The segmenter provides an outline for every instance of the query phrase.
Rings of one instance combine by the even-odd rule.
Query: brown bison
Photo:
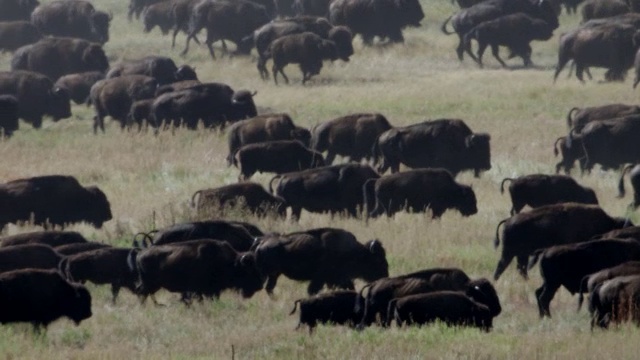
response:
[[[631,10],[627,1],[617,0],[586,0],[581,9],[583,23],[593,19],[600,19],[613,17],[631,12]]]
[[[43,4],[36,8],[31,15],[31,21],[38,29],[42,34],[55,36],[79,38],[102,44],[106,43],[109,39],[109,27],[112,16],[106,12],[96,10],[90,2],[81,0],[58,0]]]
[[[619,276],[605,281],[599,284],[590,292],[589,301],[589,309],[591,316],[591,328],[597,325],[602,328],[607,328],[611,322],[618,323],[625,321],[632,321],[636,324],[640,324],[640,314],[638,311],[640,304],[638,300],[640,297],[640,275],[630,275],[628,276]]]
[[[81,104],[86,103],[89,99],[91,87],[97,82],[105,78],[104,73],[97,71],[86,72],[71,74],[60,77],[56,82],[54,86],[65,89],[68,91],[71,100],[72,100],[77,104]]]
[[[377,113],[357,113],[336,118],[332,120],[314,126],[312,130],[311,147],[314,150],[322,153],[327,152],[326,160],[326,164],[331,165],[337,155],[348,157],[350,161],[359,162],[363,159],[370,160],[372,156],[371,151],[378,137],[383,133],[392,127],[384,115]]]
[[[28,21],[14,21],[10,22],[0,22],[0,51],[13,51],[23,46],[34,43],[41,39],[42,36],[36,27]]]
[[[122,61],[112,66],[106,76],[107,79],[129,75],[145,75],[153,78],[157,81],[158,85],[164,85],[179,81],[192,80],[197,80],[197,75],[193,69],[187,65],[183,65],[178,67],[172,59],[168,57],[154,55],[132,60]]]
[[[29,232],[0,238],[0,247],[4,247],[17,245],[34,244],[44,244],[53,247],[57,247],[63,245],[82,243],[87,243],[87,241],[80,233],[72,231],[38,231],[34,232]]]
[[[518,270],[523,277],[527,278],[527,264],[529,256],[539,249],[544,249],[556,245],[569,244],[587,241],[596,235],[602,234],[611,230],[625,227],[629,223],[623,218],[614,218],[605,213],[601,208],[595,205],[588,205],[573,203],[562,203],[539,207],[527,212],[520,213],[499,222],[496,228],[496,236],[494,244],[497,249],[500,243],[499,228],[504,224],[502,239],[503,245],[502,254],[494,274],[494,279],[497,280],[515,257],[517,261]]]
[[[91,317],[91,295],[83,285],[70,283],[63,278],[60,273],[54,270],[25,269],[0,274],[0,323],[28,322],[32,324],[35,331],[39,332],[41,327],[46,327],[52,322],[62,317],[68,317],[77,325],[82,321]]]
[[[293,219],[299,219],[302,209],[312,212],[319,213],[328,212],[332,214],[345,213],[355,218],[364,205],[363,186],[367,180],[380,178],[379,174],[369,166],[357,164],[342,164],[277,175],[271,179],[269,188],[271,193],[284,199],[288,207],[291,207]],[[272,186],[276,183],[275,190]]]
[[[260,184],[249,182],[240,183],[228,185],[216,188],[199,190],[193,194],[191,205],[196,208],[199,215],[223,214],[225,209],[230,208],[239,208],[247,211],[256,216],[262,217],[270,215],[274,215],[286,218],[286,205],[283,199],[274,196],[267,192]]]
[[[57,252],[64,256],[68,256],[84,252],[91,251],[98,249],[106,248],[111,247],[111,245],[95,242],[87,242],[85,243],[79,243],[69,244],[58,246],[54,248]]]
[[[580,287],[578,293],[579,297],[578,302],[578,311],[581,308],[584,296],[582,295],[585,293],[589,294],[593,292],[596,287],[606,281],[617,277],[624,276],[640,275],[640,261],[628,261],[590,274],[583,277],[580,283]]]
[[[317,324],[332,324],[347,325],[354,327],[359,321],[362,316],[359,311],[355,311],[354,304],[359,301],[357,292],[350,290],[339,290],[320,294],[304,299],[299,299],[294,302],[294,307],[290,314],[291,316],[295,313],[297,308],[299,308],[299,322],[296,329],[300,328],[303,324],[309,326],[309,332],[312,333]]]
[[[589,123],[593,121],[598,121],[624,117],[632,115],[640,115],[640,106],[616,103],[582,108],[575,107],[570,110],[567,115],[567,125],[569,129],[574,129],[575,132],[581,132],[584,127]]]
[[[510,182],[509,188],[512,204],[511,215],[517,214],[527,205],[533,208],[548,205],[566,202],[571,202],[597,205],[598,201],[595,192],[590,188],[579,185],[574,179],[568,176],[556,175],[533,174],[514,178],[506,178],[501,182],[500,191],[502,195],[504,192],[504,183]]]
[[[229,153],[227,156],[227,164],[231,166],[235,154],[242,146],[254,143],[281,140],[297,140],[308,147],[311,135],[307,129],[296,126],[290,116],[284,113],[269,114],[259,115],[249,119],[239,121],[231,126],[228,131],[228,141]]]
[[[640,134],[640,115],[633,115],[625,117],[594,122],[587,124],[579,135],[574,135],[573,129],[570,134],[570,138],[575,137],[581,139],[585,156],[584,166],[585,170],[589,171],[593,168],[595,164],[600,164],[603,169],[616,169],[628,163],[636,163],[640,162],[640,150],[636,145],[636,140]]]
[[[87,222],[98,228],[102,227],[103,223],[112,218],[110,205],[104,193],[96,186],[83,187],[73,176],[51,175],[14,180],[0,185],[0,230],[8,223],[14,223],[20,221],[32,221],[37,225],[65,226],[67,224],[81,222]]]
[[[24,244],[0,248],[0,273],[29,268],[36,269],[56,269],[63,256],[55,251],[52,247],[42,244]]]
[[[310,281],[307,290],[310,296],[317,293],[325,286],[342,288],[350,290],[354,289],[353,280],[360,279],[370,282],[388,276],[388,266],[385,250],[379,240],[371,240],[364,244],[359,243],[353,234],[344,230],[332,228],[319,228],[310,230],[283,235],[275,234],[260,238],[260,242],[254,250],[258,267],[261,273],[267,276],[266,291],[271,295],[276,285],[278,277],[282,274],[294,280],[301,281]]]
[[[182,242],[200,239],[214,239],[229,243],[232,247],[238,251],[248,251],[254,243],[254,237],[249,230],[243,224],[234,222],[219,220],[210,220],[212,221],[191,222],[178,224],[167,227],[156,232],[152,240],[152,245],[156,246]]]
[[[0,9],[2,9],[2,12],[0,12],[0,21],[18,21],[20,20],[29,21],[32,12],[39,4],[39,0],[0,0]]]
[[[175,5],[174,1],[160,1],[160,2],[147,6],[142,13],[144,27],[143,31],[147,33],[151,32],[156,26],[160,28],[162,35],[167,35],[171,30],[175,28],[175,21],[172,15],[172,10]]]
[[[402,127],[393,128],[380,135],[373,149],[374,158],[376,162],[381,158],[383,163],[379,165],[378,171],[382,174],[391,168],[392,173],[398,172],[401,163],[411,168],[443,168],[451,172],[454,177],[461,171],[472,170],[477,178],[482,171],[491,169],[490,138],[489,134],[473,133],[463,120],[457,119],[439,119]]]
[[[405,209],[414,212],[424,212],[429,208],[432,213],[432,218],[438,218],[449,208],[458,209],[463,216],[469,216],[477,213],[476,198],[473,189],[469,186],[457,183],[449,172],[443,169],[417,169],[390,175],[367,181],[363,187],[365,202],[368,206],[368,216],[376,217],[384,213],[389,216]]]
[[[582,142],[580,138],[575,138],[570,141],[568,136],[563,136],[556,139],[554,143],[554,156],[561,155],[561,159],[555,166],[557,175],[563,168],[565,174],[570,174],[571,170],[574,166],[575,160],[579,161],[581,171],[584,173],[584,151],[582,147]]]

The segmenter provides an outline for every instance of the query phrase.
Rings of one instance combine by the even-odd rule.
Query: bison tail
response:
[[[628,164],[622,170],[618,185],[618,189],[619,193],[618,194],[618,198],[621,198],[625,196],[626,191],[624,185],[624,177],[628,172],[634,165],[632,164]]]
[[[567,126],[570,130],[572,128],[573,118],[574,111],[575,112],[581,110],[577,107],[572,107],[574,108],[570,109],[567,115],[566,122],[567,122]]]
[[[447,25],[450,21],[453,16],[454,15],[451,15],[445,20],[441,26],[441,31],[446,35],[451,35],[456,33],[455,31],[451,32],[448,32],[447,29]]]
[[[131,272],[137,272],[138,270],[137,261],[137,254],[139,253],[140,249],[135,248],[130,250],[127,256],[127,263],[128,267]]]
[[[500,244],[499,230],[501,225],[505,223],[508,219],[505,219],[501,221],[497,224],[495,236],[494,243],[494,247],[497,248]]]
[[[375,184],[377,179],[368,179],[363,186],[363,195],[364,215],[367,220],[373,212],[376,203],[375,190]]]
[[[399,321],[396,311],[396,304],[398,299],[394,298],[389,302],[387,310],[386,322],[381,326],[386,327],[388,327],[390,324],[392,318],[396,318],[396,321]]]
[[[270,194],[274,194],[273,186],[273,182],[276,180],[280,180],[281,178],[281,176],[280,175],[276,175],[270,180],[269,185],[269,190]]]
[[[559,153],[558,147],[558,143],[565,138],[563,137],[558,137],[554,143],[554,157],[557,157]]]
[[[296,312],[298,305],[301,301],[301,299],[299,299],[294,302],[294,306],[292,310],[289,314],[289,315],[293,315]]]
[[[363,295],[364,291],[372,286],[372,283],[371,283],[362,287],[362,288],[359,293],[359,294],[356,298],[356,302],[354,305],[354,312],[358,313],[361,309],[360,310],[361,305],[360,300],[365,298]]]
[[[67,272],[69,260],[68,257],[63,257],[58,264],[58,271],[62,277],[68,280],[69,280],[68,276],[68,270]]]
[[[195,191],[191,198],[191,202],[190,204],[191,208],[196,208],[196,198],[200,196],[202,192],[202,190]]]
[[[504,192],[504,186],[505,182],[509,181],[511,182],[514,180],[511,178],[506,178],[502,180],[500,187],[500,193],[503,194]]]
[[[539,259],[541,254],[543,253],[545,249],[539,249],[535,251],[534,252],[531,256],[530,255],[529,262],[527,268],[530,270],[535,266]]]
[[[583,303],[584,297],[583,293],[586,291],[588,281],[590,276],[588,275],[582,278],[580,282],[580,285],[578,293],[579,297],[578,298],[578,304],[577,311],[579,312],[581,309]]]

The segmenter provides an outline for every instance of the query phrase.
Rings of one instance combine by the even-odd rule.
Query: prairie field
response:
[[[440,32],[441,22],[458,8],[447,0],[421,1],[426,16],[421,27],[405,30],[405,44],[364,47],[359,37],[354,41],[355,53],[350,62],[327,63],[320,74],[303,87],[298,67],[290,64],[285,70],[293,83],[279,86],[259,78],[254,57],[219,56],[212,61],[205,46],[193,46],[187,56],[179,57],[186,36],[179,34],[176,49],[171,50],[170,37],[163,37],[158,29],[144,35],[140,21],[126,21],[127,0],[103,0],[95,2],[97,8],[112,11],[111,40],[104,46],[111,62],[154,54],[169,56],[178,62],[195,66],[201,80],[227,83],[235,89],[257,90],[255,101],[261,112],[288,112],[297,124],[306,127],[352,112],[381,112],[396,126],[437,118],[462,118],[474,131],[491,133],[492,169],[476,179],[470,172],[459,175],[456,181],[472,185],[478,200],[478,214],[466,218],[451,210],[435,221],[427,214],[398,214],[392,218],[379,218],[369,222],[304,212],[299,223],[252,218],[239,213],[233,218],[254,222],[264,231],[290,232],[317,227],[338,227],[353,232],[361,242],[379,238],[385,246],[392,276],[427,267],[460,267],[472,277],[491,277],[501,252],[492,246],[497,222],[509,216],[510,197],[499,193],[501,179],[533,173],[554,173],[557,160],[552,151],[554,139],[567,133],[565,117],[570,108],[617,102],[635,104],[637,95],[632,89],[631,73],[624,83],[599,83],[604,71],[593,68],[594,80],[581,84],[565,70],[554,85],[553,78],[559,34],[578,25],[580,16],[561,14],[561,26],[549,42],[533,42],[535,68],[523,69],[521,59],[508,60],[511,69],[502,69],[487,50],[484,70],[467,58],[459,63],[454,50],[458,38]],[[599,358],[636,359],[640,348],[640,330],[632,325],[590,332],[588,311],[576,312],[577,298],[561,288],[550,306],[554,318],[539,320],[534,291],[542,283],[536,266],[527,282],[520,278],[513,264],[495,284],[504,309],[490,333],[438,324],[421,328],[369,328],[359,332],[345,327],[319,326],[311,336],[306,329],[296,331],[297,315],[288,316],[295,300],[306,296],[306,285],[281,277],[272,299],[263,291],[245,301],[231,291],[223,294],[219,301],[205,301],[186,308],[175,293],[159,292],[158,299],[167,306],[140,305],[135,295],[123,290],[116,305],[111,304],[109,287],[89,285],[93,300],[93,316],[77,327],[67,320],[56,321],[44,335],[35,335],[27,324],[0,326],[0,358],[95,359],[154,358],[269,359],[515,359]],[[0,181],[47,174],[70,174],[84,185],[97,184],[108,196],[114,216],[100,231],[84,224],[71,227],[92,240],[130,247],[133,234],[195,218],[189,203],[193,191],[237,182],[238,169],[226,165],[227,146],[225,133],[210,130],[162,132],[155,137],[152,132],[120,131],[118,124],[107,121],[106,134],[92,134],[93,108],[74,105],[72,118],[54,123],[47,119],[39,131],[24,123],[10,140],[0,141]],[[573,173],[580,183],[594,188],[602,207],[610,214],[638,219],[637,214],[627,214],[631,197],[616,199],[618,172],[596,170],[582,178],[576,168]],[[0,54],[0,70],[9,70],[11,54]],[[13,234],[35,229],[10,225],[4,234]],[[266,185],[271,176],[260,173],[252,179]]]

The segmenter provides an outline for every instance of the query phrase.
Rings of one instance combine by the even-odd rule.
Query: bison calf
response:
[[[352,327],[356,325],[362,316],[361,311],[355,310],[354,305],[359,300],[359,296],[357,292],[348,290],[341,290],[332,292],[325,293],[304,299],[299,299],[295,301],[293,310],[290,312],[290,316],[294,314],[299,304],[299,311],[300,315],[298,325],[296,329],[300,328],[303,324],[309,326],[309,331],[311,334],[318,323],[325,324],[329,323],[331,324],[348,325]]]
[[[93,71],[89,71],[91,72],[76,73],[63,76],[57,80],[54,86],[66,89],[69,93],[70,99],[74,101],[77,104],[82,104],[88,102],[91,88],[96,83],[105,77],[103,72]]]

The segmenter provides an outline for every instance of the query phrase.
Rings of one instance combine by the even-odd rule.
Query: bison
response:
[[[212,221],[190,222],[173,225],[158,231],[152,239],[152,245],[156,246],[207,238],[227,242],[237,251],[248,251],[254,243],[254,236],[243,225],[232,222],[220,220],[210,220]]]
[[[405,209],[415,212],[424,212],[427,208],[431,209],[432,218],[438,218],[449,208],[457,209],[464,216],[469,216],[477,213],[476,198],[473,189],[469,186],[456,183],[451,173],[443,169],[418,169],[399,173],[367,181],[363,187],[365,202],[369,207],[368,212],[368,217],[376,217],[384,213],[390,217],[395,213]]]
[[[605,281],[599,284],[590,292],[589,299],[589,310],[591,314],[591,329],[596,325],[602,328],[608,328],[611,321],[618,323],[631,320],[636,324],[640,324],[640,315],[638,312],[639,305],[638,300],[640,293],[640,276],[636,275],[631,275],[627,276],[619,276]]]
[[[175,21],[172,15],[172,10],[175,4],[173,1],[161,1],[145,8],[142,14],[144,27],[143,31],[147,33],[151,32],[156,26],[160,28],[162,35],[167,35],[175,26]]]
[[[362,159],[371,160],[372,155],[371,150],[377,139],[380,135],[392,127],[384,115],[377,113],[356,113],[336,118],[314,126],[312,130],[311,147],[314,150],[322,153],[327,152],[325,163],[331,165],[337,155],[348,157],[350,161],[360,162]]]
[[[561,159],[555,166],[557,175],[562,168],[567,176],[573,167],[576,160],[579,160],[581,172],[584,172],[584,162],[585,162],[581,139],[575,138],[570,142],[568,136],[564,136],[556,139],[554,143],[554,156],[558,156],[559,152],[561,155]],[[573,146],[569,146],[570,143]]]
[[[490,135],[483,133],[473,133],[463,120],[457,119],[439,119],[402,127],[392,128],[379,136],[373,148],[373,158],[376,163],[382,157],[382,162],[377,169],[381,174],[391,168],[392,173],[399,172],[400,163],[413,168],[443,168],[451,172],[454,177],[461,171],[472,170],[477,178],[482,171],[491,169]]]
[[[568,176],[556,175],[533,174],[514,178],[506,178],[501,182],[500,191],[502,195],[504,192],[504,183],[511,182],[509,188],[512,204],[511,215],[517,214],[527,205],[533,208],[548,205],[566,202],[571,202],[597,205],[598,201],[595,192],[590,188],[579,185],[574,179]]]
[[[280,140],[260,143],[256,143],[243,146],[236,152],[232,164],[240,169],[239,181],[249,180],[255,172],[267,172],[281,174],[294,171],[310,169],[325,166],[323,155],[308,148],[300,142],[296,140]]]
[[[14,51],[23,46],[34,43],[41,39],[42,36],[36,27],[28,21],[14,21],[10,22],[0,22],[0,51]]]
[[[142,58],[132,60],[122,61],[112,66],[106,76],[107,79],[128,75],[145,75],[153,78],[157,81],[158,85],[164,85],[178,81],[189,80],[197,80],[197,76],[192,68],[185,65],[177,67],[175,63],[171,58],[160,56],[147,56]]]
[[[109,40],[109,27],[112,16],[106,12],[96,10],[90,2],[81,0],[57,0],[38,6],[31,15],[31,21],[38,29],[42,34],[63,37],[73,37],[103,44]]]
[[[0,12],[0,21],[29,21],[31,14],[36,7],[40,5],[39,0],[0,0],[0,9],[2,9],[2,12]]]
[[[267,276],[266,292],[272,294],[277,282],[278,277],[282,274],[294,280],[301,281],[310,281],[307,291],[310,296],[317,293],[325,286],[342,288],[350,290],[354,289],[353,280],[359,278],[369,282],[388,276],[388,266],[385,250],[379,240],[371,240],[364,244],[359,243],[353,234],[345,230],[333,228],[318,228],[301,232],[297,232],[283,235],[275,234],[261,237],[254,251],[257,265],[261,273]]]
[[[274,196],[267,192],[260,184],[249,182],[233,184],[211,189],[205,189],[196,191],[192,197],[192,206],[196,208],[199,215],[222,214],[224,210],[230,207],[234,208],[238,207],[243,210],[247,211],[256,216],[262,217],[270,215],[275,215],[284,218],[286,217],[286,205],[283,199]]]
[[[11,95],[0,95],[0,129],[3,137],[8,137],[12,136],[13,132],[19,129],[19,101],[15,96]]]
[[[350,216],[354,217],[358,216],[358,211],[364,206],[363,187],[367,180],[380,178],[379,174],[369,166],[357,164],[342,164],[277,175],[271,179],[269,188],[271,193],[284,199],[288,207],[292,208],[292,219],[299,219],[302,209],[312,212],[320,213],[327,212],[334,214],[346,212]],[[273,190],[274,181],[277,185]]]
[[[293,315],[298,307],[300,312],[298,325],[295,329],[299,329],[303,324],[309,326],[309,333],[312,333],[318,323],[325,324],[329,323],[332,324],[347,325],[354,327],[359,321],[362,316],[360,311],[355,310],[353,304],[360,300],[357,292],[350,290],[339,290],[313,296],[305,299],[299,299],[294,302],[294,307],[290,314]]]
[[[583,23],[593,19],[600,19],[613,17],[631,12],[628,2],[619,0],[586,0],[581,9]]]
[[[63,256],[55,251],[52,247],[42,244],[24,244],[0,248],[0,273],[29,268],[36,269],[56,269],[58,265],[63,258]]]
[[[65,226],[67,224],[81,222],[87,222],[100,229],[104,223],[112,218],[110,205],[105,194],[96,186],[83,187],[73,176],[53,175],[14,180],[0,185],[0,230],[8,223],[14,223],[18,221],[32,221],[37,225]]]
[[[62,88],[67,90],[71,99],[77,104],[81,104],[86,103],[89,99],[91,87],[97,82],[105,78],[105,74],[99,71],[89,71],[91,72],[76,73],[63,76],[58,79],[54,85],[59,88]]]
[[[111,247],[111,245],[95,242],[87,242],[85,243],[79,243],[69,244],[58,246],[54,248],[57,252],[64,256],[68,256],[84,252],[91,251],[98,249],[106,248]]]
[[[569,244],[587,241],[594,236],[616,229],[624,228],[629,222],[623,218],[614,218],[608,215],[599,206],[573,203],[562,203],[535,208],[530,211],[517,214],[507,219],[500,221],[496,228],[496,237],[494,243],[496,249],[500,244],[499,227],[504,224],[502,235],[503,248],[501,257],[494,274],[494,279],[497,280],[515,257],[519,273],[527,280],[527,258],[539,249],[544,249],[556,245]]]
[[[4,247],[17,245],[36,244],[42,244],[54,247],[71,244],[83,244],[88,242],[80,233],[73,231],[36,231],[32,232],[24,233],[0,238],[0,247]]]
[[[640,261],[628,261],[590,274],[585,276],[581,279],[580,286],[578,293],[579,296],[578,301],[578,311],[581,307],[584,299],[583,294],[586,293],[591,294],[596,287],[606,281],[617,277],[624,276],[640,275]]]
[[[55,270],[23,269],[0,274],[0,323],[28,322],[32,324],[35,331],[39,332],[41,327],[46,327],[52,322],[62,317],[68,317],[77,325],[82,321],[91,317],[91,295],[83,285],[69,283]]]
[[[619,103],[605,105],[581,108],[575,107],[570,110],[567,115],[567,125],[569,129],[574,129],[574,132],[580,132],[589,123],[595,121],[599,121],[635,115],[640,115],[640,106],[623,104]]]

